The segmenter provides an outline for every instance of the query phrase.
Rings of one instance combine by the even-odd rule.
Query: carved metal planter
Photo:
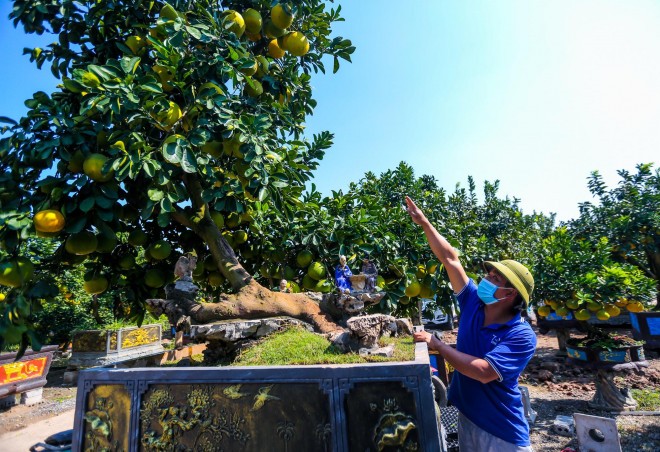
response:
[[[80,373],[76,407],[73,450],[176,450],[273,451],[355,451],[400,450],[439,451],[440,447],[427,353],[424,344],[417,344],[415,361],[350,365],[276,366],[246,367],[129,369],[125,370],[91,369]]]
[[[645,340],[645,347],[649,349],[660,349],[660,312],[641,312],[637,313],[630,313],[633,337],[638,340]]]
[[[624,374],[632,372],[639,372],[649,365],[645,358],[642,345],[636,345],[614,348],[607,350],[573,345],[569,343],[567,347],[568,361],[580,367],[594,371],[594,381],[596,388],[596,392],[593,398],[589,403],[590,407],[614,412],[635,410],[638,404],[631,395],[628,389],[618,387],[614,379],[617,374]]]
[[[18,394],[27,391],[42,388],[46,383],[46,377],[50,368],[54,351],[57,350],[57,345],[43,347],[40,351],[27,350],[20,360],[16,361],[16,353],[6,353],[0,354],[0,398],[13,394]]]
[[[629,362],[644,361],[645,357],[642,345],[621,347],[608,349],[597,349],[572,345],[569,343],[567,346],[567,353],[569,358],[575,360],[594,363],[613,364],[617,364]]]
[[[100,366],[153,355],[164,351],[161,343],[162,327],[159,323],[140,327],[128,327],[115,330],[90,330],[74,332],[72,346],[72,355],[68,365],[78,367],[85,367]]]

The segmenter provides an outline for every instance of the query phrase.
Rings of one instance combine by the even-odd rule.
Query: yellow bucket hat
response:
[[[500,272],[522,296],[526,303],[528,303],[534,288],[534,280],[532,275],[528,269],[522,264],[514,260],[505,260],[501,261],[488,261],[484,262],[484,265],[487,270],[493,268]]]

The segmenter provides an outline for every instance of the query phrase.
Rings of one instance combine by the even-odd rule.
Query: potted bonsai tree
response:
[[[541,319],[553,315],[563,319],[572,316],[581,330],[588,332],[585,338],[566,340],[568,359],[576,364],[596,371],[596,383],[597,393],[591,404],[616,410],[629,409],[637,405],[626,392],[618,389],[613,382],[613,371],[635,370],[644,364],[643,342],[637,341],[624,334],[608,332],[606,328],[608,322],[624,313],[642,311],[652,304],[654,289],[654,281],[644,275],[640,269],[628,264],[615,262],[611,258],[611,247],[607,238],[601,238],[594,242],[576,238],[568,227],[562,227],[544,241],[540,258],[535,268],[537,287],[535,295],[536,312]]]

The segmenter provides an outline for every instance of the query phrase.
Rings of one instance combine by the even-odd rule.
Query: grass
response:
[[[292,327],[274,334],[243,351],[231,365],[240,366],[273,365],[300,365],[323,364],[348,364],[374,362],[409,361],[414,359],[414,345],[412,337],[394,338],[382,338],[380,342],[381,347],[394,343],[394,355],[390,358],[375,356],[363,357],[356,353],[343,353],[322,336],[308,331],[299,327]]]
[[[638,402],[638,406],[637,410],[644,411],[660,411],[660,390],[638,389],[632,389],[632,395],[634,399]]]

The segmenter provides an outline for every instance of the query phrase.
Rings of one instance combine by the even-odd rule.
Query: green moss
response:
[[[299,327],[293,327],[274,334],[243,351],[232,364],[236,366],[279,365],[343,364],[375,362],[409,361],[414,359],[414,344],[411,337],[395,338],[382,338],[381,345],[394,344],[394,356],[390,358],[373,356],[363,357],[356,353],[343,353],[322,336],[308,331]]]
[[[632,389],[632,395],[634,399],[638,402],[638,410],[643,411],[656,411],[660,410],[660,390],[636,389]]]

